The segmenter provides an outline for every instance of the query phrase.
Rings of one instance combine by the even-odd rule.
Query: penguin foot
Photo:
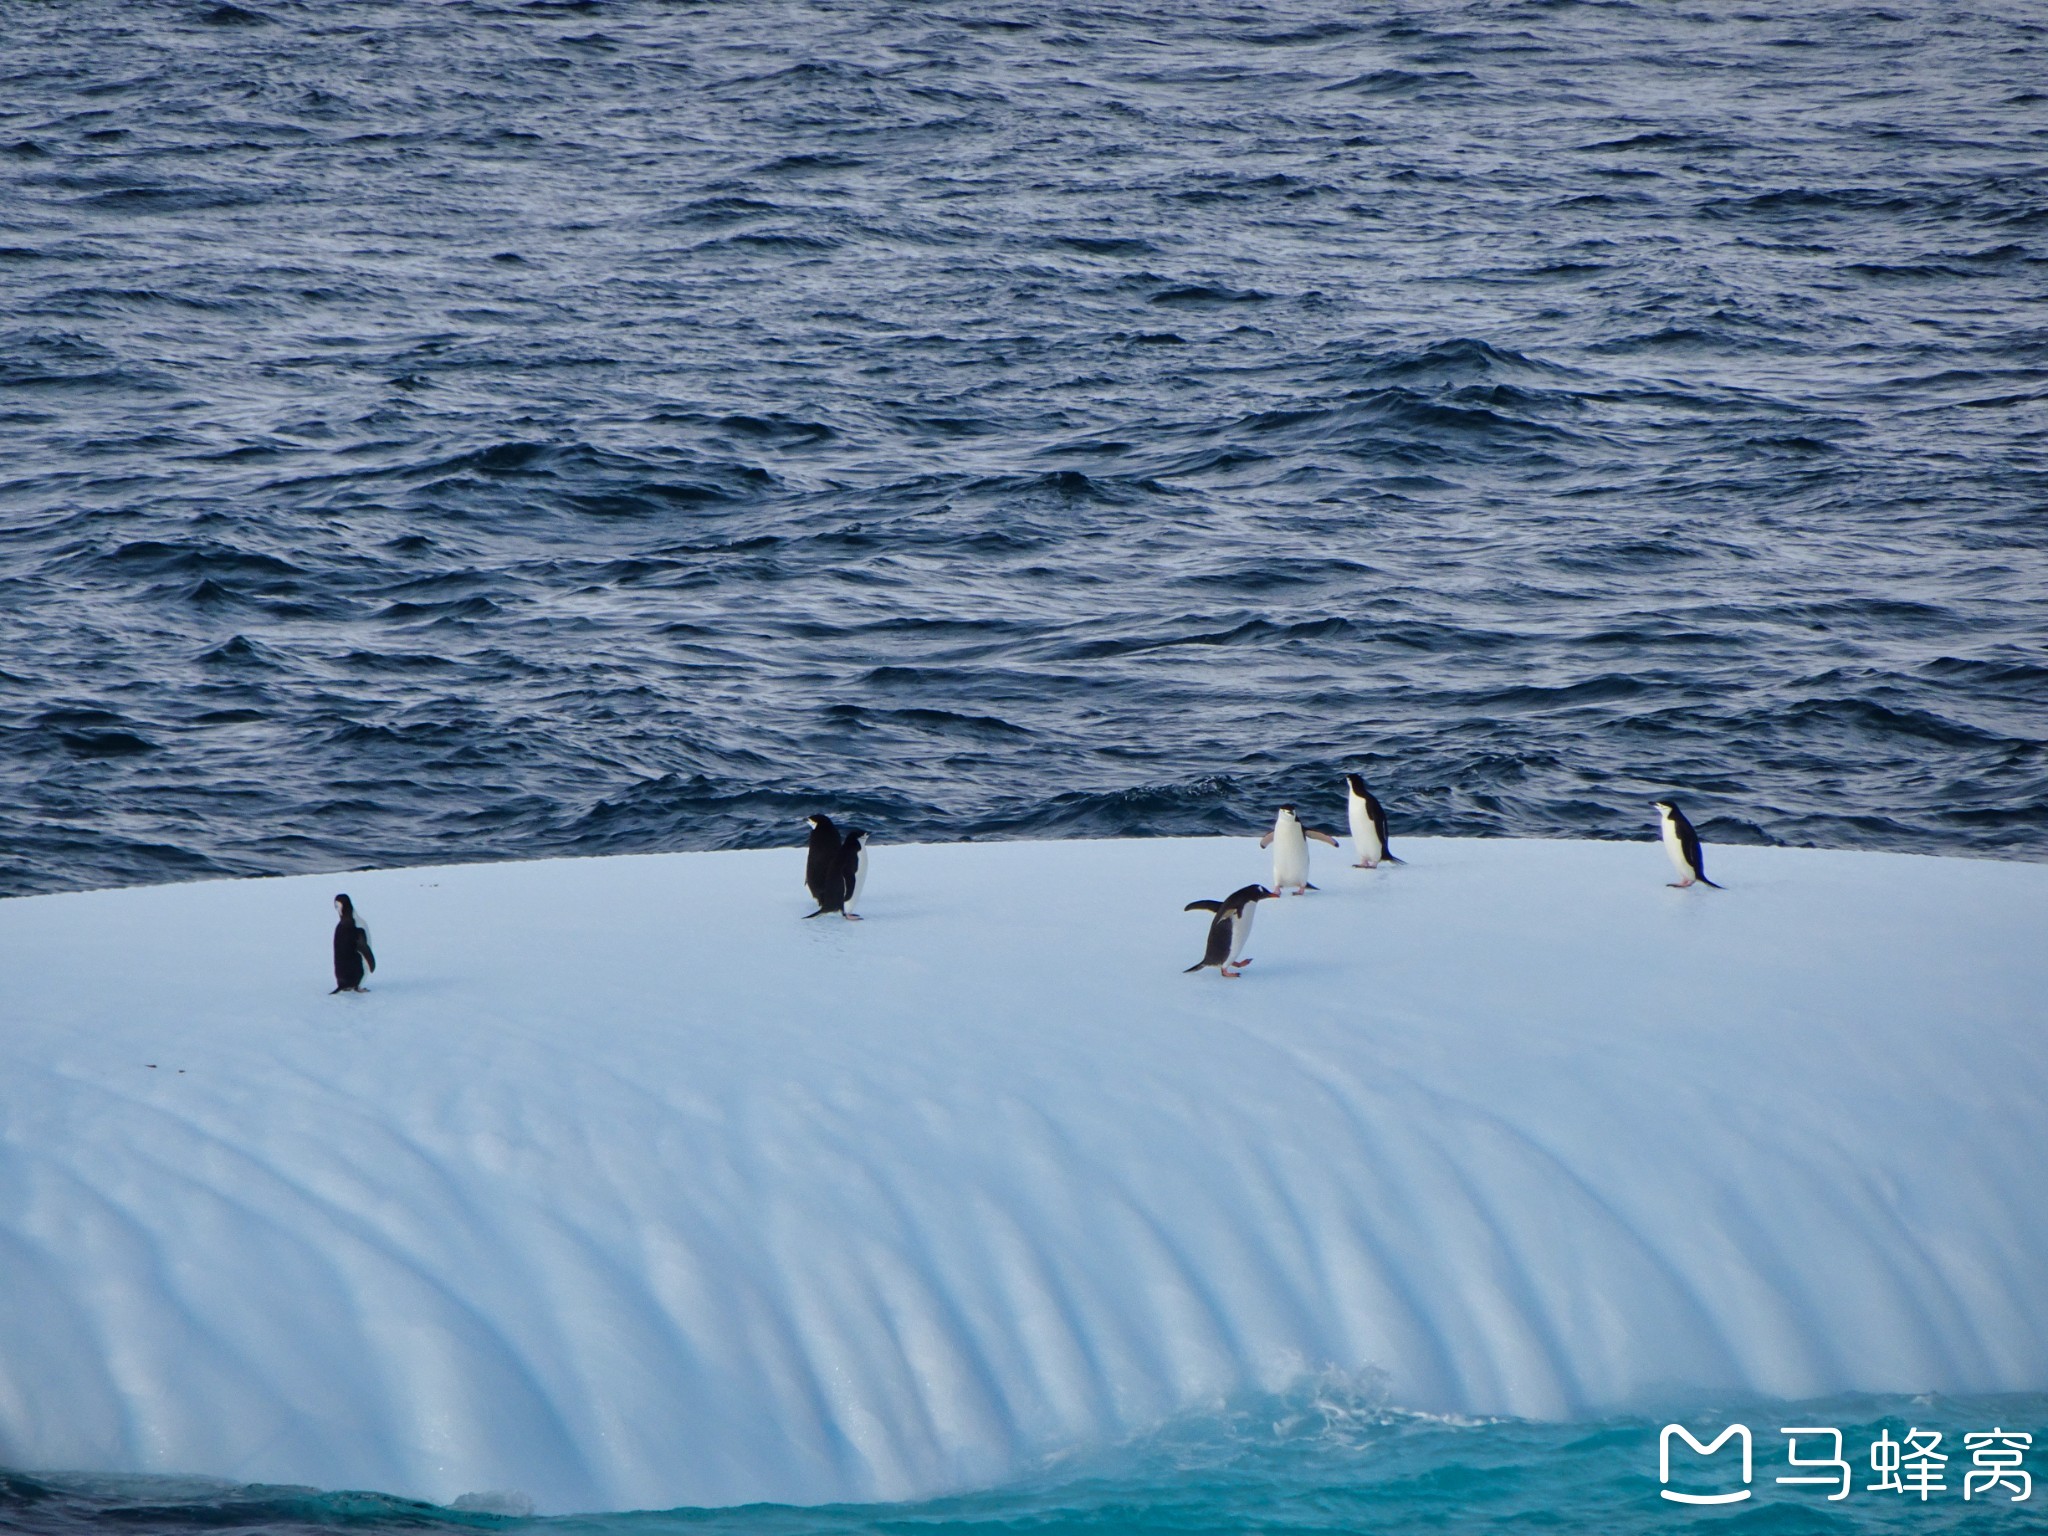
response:
[[[1220,975],[1226,979],[1239,979],[1239,972],[1228,967],[1219,968]]]
[[[861,915],[847,911],[842,911],[840,915],[849,921],[863,921]]]
[[[1253,962],[1253,957],[1245,957],[1233,963],[1239,970]]]
[[[1684,889],[1689,887],[1696,882],[1690,880],[1674,882],[1667,883],[1667,888],[1678,889]]]
[[[1355,863],[1350,867],[1361,869],[1373,869],[1377,867],[1376,862],[1361,861]]]

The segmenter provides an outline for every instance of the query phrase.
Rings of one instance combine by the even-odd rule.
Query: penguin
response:
[[[1278,810],[1273,828],[1261,839],[1260,847],[1273,847],[1274,867],[1272,895],[1278,896],[1290,885],[1299,895],[1316,888],[1308,883],[1309,856],[1306,839],[1313,838],[1334,847],[1338,846],[1334,837],[1323,831],[1305,828],[1300,822],[1292,805],[1282,805]]]
[[[1388,843],[1388,826],[1384,808],[1357,773],[1347,774],[1349,826],[1357,858],[1353,867],[1372,869],[1382,862],[1398,864],[1406,862],[1391,854]]]
[[[1256,902],[1274,896],[1276,892],[1254,884],[1240,888],[1222,901],[1200,900],[1186,904],[1185,911],[1207,911],[1213,914],[1203,958],[1184,972],[1189,974],[1214,965],[1226,979],[1236,979],[1251,960],[1243,955],[1251,931]]]
[[[338,918],[333,938],[333,956],[336,985],[331,995],[343,992],[362,992],[366,990],[362,985],[365,969],[374,973],[376,964],[367,930],[359,923],[349,895],[339,894],[333,899]]]
[[[842,879],[840,872],[842,836],[827,815],[815,814],[806,818],[811,829],[807,845],[806,886],[819,909],[806,916],[811,917],[843,908]]]
[[[818,906],[807,918],[836,912],[850,920],[861,920],[847,908],[857,899],[865,873],[865,831],[854,829],[843,833],[822,813],[807,817],[811,830],[807,848],[806,886]]]
[[[1678,806],[1673,801],[1661,800],[1654,803],[1660,814],[1662,842],[1671,862],[1681,878],[1669,884],[1674,888],[1686,888],[1698,883],[1717,889],[1724,889],[1705,875],[1701,845],[1695,830]]]
[[[844,835],[842,843],[842,877],[847,890],[843,913],[848,920],[861,920],[853,909],[859,902],[868,871],[869,859],[867,843],[870,834],[862,829],[849,829]]]

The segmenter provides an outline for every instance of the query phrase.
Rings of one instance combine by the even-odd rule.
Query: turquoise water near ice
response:
[[[446,1509],[377,1495],[150,1478],[0,1477],[0,1529],[43,1535],[112,1528],[148,1536],[205,1530],[500,1531],[552,1536],[830,1536],[1021,1532],[1043,1533],[1368,1532],[1381,1536],[1497,1530],[1621,1533],[1743,1533],[2040,1532],[2048,1522],[2048,1394],[1990,1397],[1846,1397],[1799,1404],[1705,1402],[1578,1423],[1448,1419],[1391,1409],[1375,1393],[1346,1384],[1233,1403],[1183,1418],[1127,1443],[1071,1451],[1004,1487],[912,1503],[804,1508],[770,1505],[538,1518],[516,1513],[515,1495],[484,1495],[475,1509]],[[1755,1445],[1751,1499],[1723,1507],[1682,1506],[1659,1497],[1658,1448],[1661,1426],[1676,1419],[1705,1441],[1732,1421],[1749,1425]],[[1883,1433],[1900,1442],[1913,1429],[1939,1431],[1945,1487],[1927,1497],[1873,1490],[1868,1447]],[[1782,1426],[1839,1427],[1854,1476],[1849,1496],[1829,1503],[1824,1488],[1779,1486],[1774,1479],[1791,1473]],[[2031,1435],[2022,1468],[2037,1479],[2026,1501],[2013,1502],[2010,1488],[1962,1497],[1971,1458],[1962,1436],[1996,1427]],[[1741,1488],[1733,1442],[1707,1463],[1674,1454],[1674,1488],[1710,1493]],[[1826,1439],[1801,1440],[1803,1459],[1825,1454]]]

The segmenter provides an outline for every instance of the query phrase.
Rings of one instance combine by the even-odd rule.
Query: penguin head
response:
[[[1278,809],[1276,820],[1282,823],[1296,818],[1296,808],[1291,804],[1282,804]]]
[[[807,825],[815,830],[822,825],[830,825],[829,818],[821,813],[814,813],[805,818]]]
[[[864,829],[847,829],[843,837],[843,846],[857,851],[864,847],[866,841],[870,834]]]
[[[337,894],[334,898],[334,904],[339,915],[345,918],[353,916],[353,907],[351,899],[347,894]]]
[[[1347,785],[1351,795],[1362,798],[1367,794],[1367,787],[1359,773],[1348,773],[1346,777]]]
[[[1663,815],[1667,816],[1675,814],[1678,808],[1674,801],[1666,799],[1661,799],[1653,803],[1655,808]]]

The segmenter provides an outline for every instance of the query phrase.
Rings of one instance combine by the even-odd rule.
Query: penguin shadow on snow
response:
[[[371,1007],[379,1000],[400,1002],[459,990],[466,993],[473,990],[468,979],[463,977],[429,975],[398,978],[382,978],[355,991],[339,994],[341,998],[365,1008]]]

